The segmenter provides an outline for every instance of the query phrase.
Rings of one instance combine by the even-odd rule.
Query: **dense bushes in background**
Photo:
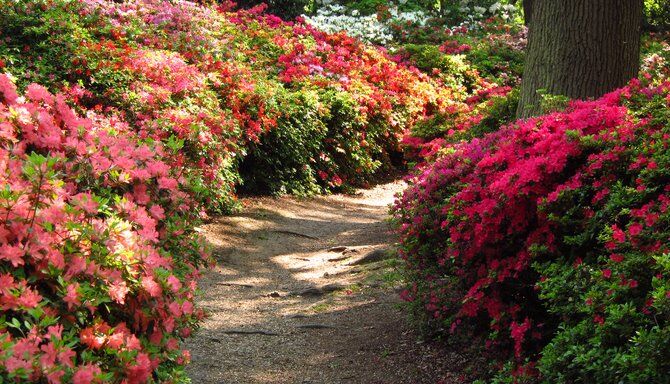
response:
[[[438,3],[410,1],[389,2],[385,1],[354,1],[342,4],[337,2],[325,1],[316,4],[316,12],[303,16],[307,23],[321,30],[333,33],[343,31],[364,41],[392,47],[407,41],[418,42],[416,38],[408,39],[408,36],[421,36],[432,39],[439,39],[445,32],[458,27],[478,27],[482,21],[493,18],[509,21],[518,16],[517,7],[503,2],[483,0],[455,3],[443,2],[444,10],[440,12],[431,6]]]
[[[642,57],[641,70],[655,78],[666,78],[670,77],[670,34],[667,33],[663,34],[652,33],[647,36],[643,37],[642,46]]]
[[[233,12],[224,4],[215,9],[186,2],[138,1],[121,4],[101,1],[78,2],[61,0],[53,2],[35,1],[12,3],[0,17],[4,39],[0,47],[0,58],[12,72],[19,74],[20,86],[34,80],[57,91],[64,85],[81,85],[87,92],[81,95],[80,102],[87,107],[122,113],[141,132],[147,131],[181,146],[191,177],[197,180],[199,199],[207,204],[209,211],[224,210],[230,207],[234,185],[239,183],[238,166],[244,158],[243,177],[254,187],[262,187],[271,192],[324,191],[348,185],[364,183],[377,171],[389,152],[397,151],[399,138],[429,107],[439,111],[449,102],[462,102],[467,95],[447,97],[450,91],[439,82],[391,60],[383,53],[343,34],[328,35],[301,23],[285,23],[274,16],[262,14],[262,8]],[[300,148],[301,168],[285,172],[282,165],[287,155],[267,147],[279,136],[292,142],[311,141]],[[317,141],[306,133],[327,128],[328,140]]]
[[[592,102],[573,102],[567,110],[511,124],[482,138],[445,147],[436,162],[424,168],[398,202],[394,211],[402,236],[401,249],[412,285],[405,295],[430,324],[452,334],[485,335],[485,345],[514,362],[506,373],[519,379],[528,376],[551,382],[663,382],[668,380],[670,281],[667,276],[669,246],[668,219],[669,119],[670,83],[634,84]]]
[[[307,12],[311,12],[316,5],[314,0],[270,0],[266,1],[252,0],[238,0],[236,2],[237,6],[243,9],[250,9],[263,4],[267,5],[267,13],[277,16],[285,20],[290,20]],[[226,1],[218,1],[222,3]]]

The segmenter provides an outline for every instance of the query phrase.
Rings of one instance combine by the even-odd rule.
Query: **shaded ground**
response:
[[[459,383],[457,372],[462,369],[464,358],[455,353],[448,354],[420,341],[407,323],[407,317],[400,308],[397,292],[398,277],[392,252],[387,252],[393,239],[386,223],[388,205],[404,185],[395,181],[352,196],[337,195],[307,199],[285,198],[255,198],[246,200],[244,214],[221,218],[203,228],[208,239],[214,245],[218,268],[206,273],[201,285],[200,305],[212,314],[189,342],[192,358],[189,374],[194,384],[281,383],[333,384],[338,383],[435,383],[442,379],[444,383]]]

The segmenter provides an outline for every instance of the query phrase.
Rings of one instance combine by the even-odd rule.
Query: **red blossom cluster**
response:
[[[470,45],[466,44],[462,44],[455,40],[446,40],[441,46],[440,44],[439,50],[444,53],[452,55],[455,54],[460,54],[468,52],[472,49]]]

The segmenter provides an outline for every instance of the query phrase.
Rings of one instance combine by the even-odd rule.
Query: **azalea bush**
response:
[[[426,116],[426,118],[418,122],[407,132],[401,143],[407,160],[420,166],[432,163],[444,153],[450,151],[453,144],[481,137],[486,134],[497,131],[501,126],[515,120],[516,110],[520,91],[507,86],[499,86],[487,82],[481,78],[475,77],[477,81],[473,94],[462,103],[452,104],[446,111],[436,111]]]
[[[562,318],[556,334],[544,350],[538,367],[545,380],[555,382],[594,381],[659,382],[670,380],[670,349],[668,345],[670,334],[670,281],[668,277],[670,242],[669,224],[670,190],[667,185],[670,154],[666,140],[669,134],[670,83],[648,86],[636,82],[609,97],[619,97],[628,114],[627,120],[616,129],[579,138],[589,154],[581,168],[559,190],[558,194],[549,195],[541,208],[554,226],[553,232],[562,240],[555,249],[539,250],[553,256],[548,261],[544,255],[533,267],[541,275],[538,284],[539,294],[549,312],[557,315],[572,314]]]
[[[360,1],[341,3],[329,1],[318,3],[315,13],[303,15],[307,23],[318,29],[331,33],[345,31],[350,35],[367,42],[388,46],[411,42],[416,43],[423,39],[435,40],[452,30],[460,27],[480,29],[484,20],[498,19],[508,24],[517,24],[518,11],[516,6],[498,1],[481,1],[439,2],[444,6],[441,10],[435,7],[438,2],[404,1],[396,2],[378,1]]]
[[[398,25],[398,31],[399,53],[414,45],[438,48],[441,53],[451,56],[462,57],[470,68],[489,81],[504,85],[518,85],[523,70],[524,52],[527,41],[526,37],[527,29],[522,25],[499,18],[490,18],[484,21],[450,28],[445,28],[438,24],[428,24],[421,28],[414,28],[408,29]]]
[[[451,25],[456,25],[465,21],[470,22],[480,21],[491,17],[496,16],[506,19],[512,19],[517,16],[519,11],[514,1],[484,0],[460,0],[458,1],[441,1],[442,9],[440,9],[440,13],[447,21]]]
[[[306,12],[309,12],[315,5],[315,0],[271,0],[267,1],[253,0],[240,0],[235,2],[240,8],[249,9],[265,3],[268,6],[267,13],[278,16],[285,20],[290,20],[295,18]]]
[[[661,79],[670,77],[670,45],[669,40],[670,33],[650,33],[649,35],[643,36],[642,43],[641,70],[656,79]]]
[[[498,130],[500,126],[515,120],[518,89],[523,68],[523,52],[526,42],[526,30],[523,26],[498,19],[491,19],[473,25],[446,29],[433,26],[415,30],[403,35],[403,42],[397,50],[398,60],[417,67],[455,92],[465,96],[456,98],[459,102],[439,110],[427,110],[425,117],[410,128],[402,142],[406,159],[420,163],[433,160],[435,155],[445,148],[445,144],[480,137],[486,133]]]
[[[195,282],[199,268],[209,260],[203,242],[194,234],[193,223],[197,222],[199,206],[190,193],[184,164],[179,165],[179,151],[137,133],[120,117],[86,110],[86,117],[76,113],[67,103],[73,101],[65,94],[52,95],[42,86],[31,84],[21,98],[8,75],[0,75],[0,206],[3,219],[0,229],[0,377],[8,382],[88,383],[111,382],[142,383],[151,381],[176,382],[183,378],[182,367],[190,357],[181,347],[182,338],[188,336],[203,314],[193,306]]]
[[[653,80],[637,81],[596,101],[570,103],[566,110],[510,124],[470,141],[442,145],[435,162],[420,168],[410,187],[397,202],[393,212],[401,234],[401,254],[406,261],[410,285],[404,295],[428,327],[453,336],[463,335],[495,353],[501,363],[508,361],[497,380],[543,380],[547,382],[612,381],[642,382],[668,379],[668,300],[667,255],[670,244],[667,229],[667,173],[670,84]]]

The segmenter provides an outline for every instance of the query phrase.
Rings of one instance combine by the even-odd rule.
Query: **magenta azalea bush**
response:
[[[567,110],[511,124],[481,138],[445,147],[441,156],[432,164],[423,168],[393,209],[401,234],[401,253],[406,262],[411,286],[403,295],[433,328],[454,335],[482,336],[485,347],[514,364],[507,366],[506,374],[522,379],[550,382],[662,382],[668,378],[670,281],[668,277],[668,209],[670,202],[667,185],[670,156],[668,145],[670,83],[635,82],[596,101],[572,102]]]

